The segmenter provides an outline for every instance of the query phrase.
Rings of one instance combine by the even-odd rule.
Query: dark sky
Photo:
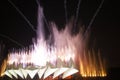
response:
[[[97,15],[91,27],[90,45],[94,46],[96,48],[100,49],[102,54],[102,57],[105,57],[110,67],[120,67],[120,19],[120,11],[120,7],[117,1],[113,0],[104,0],[104,3],[100,11]],[[5,35],[15,40],[21,44],[25,46],[27,46],[32,43],[32,38],[35,37],[36,34],[27,23],[13,6],[6,0],[1,0],[0,3],[0,34]],[[65,25],[65,17],[64,4],[64,0],[40,0],[41,7],[42,5],[43,7],[45,16],[48,22],[50,21],[54,21],[59,27],[61,27]],[[28,19],[34,26],[34,28],[36,28],[37,22],[37,4],[35,0],[11,0],[20,10]],[[80,9],[79,13],[78,20],[79,21],[87,27],[94,13],[100,4],[101,0],[82,0],[81,2]],[[76,14],[76,11],[78,0],[67,0],[67,7],[68,19],[69,19]],[[17,45],[6,38],[2,36],[0,36],[0,40],[2,40],[8,45],[13,47]]]

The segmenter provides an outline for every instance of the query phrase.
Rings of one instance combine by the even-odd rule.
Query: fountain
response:
[[[45,39],[45,34],[44,26],[43,22],[44,22],[43,16],[44,16],[42,7],[40,6],[38,6],[38,16],[37,35],[37,40],[28,48],[23,48],[18,50],[14,49],[12,50],[14,51],[9,52],[8,57],[3,63],[4,65],[2,66],[3,72],[2,70],[1,76],[7,75],[9,77],[18,79],[19,77],[23,79],[27,79],[28,75],[29,75],[31,79],[34,79],[35,76],[38,75],[39,79],[46,79],[51,76],[53,80],[54,79],[58,77],[64,79],[74,74],[78,74],[82,77],[95,77],[100,76],[98,77],[103,77],[107,75],[106,72],[104,60],[100,57],[100,53],[97,55],[95,55],[95,53],[96,52],[87,50],[87,45],[86,43],[88,39],[87,37],[83,38],[84,37],[82,27],[77,34],[72,34],[72,29],[74,22],[72,21],[68,22],[65,27],[64,29],[60,30],[57,29],[57,25],[53,22],[51,22],[51,25],[52,33],[48,35],[53,38],[51,38]],[[54,42],[50,42],[53,40]]]

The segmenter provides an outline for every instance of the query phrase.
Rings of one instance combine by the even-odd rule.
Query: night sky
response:
[[[117,1],[111,0],[104,0],[104,3],[101,9],[97,15],[91,27],[90,44],[91,46],[97,48],[95,49],[100,49],[102,57],[106,58],[107,64],[110,67],[120,67],[120,19],[120,11],[120,7]],[[13,6],[6,0],[1,0],[0,3],[0,41],[4,41],[5,45],[11,48],[14,47],[19,47],[18,45],[12,42],[4,36],[3,38],[3,35],[5,35],[13,39],[19,43],[25,46],[27,46],[31,44],[32,42],[32,37],[33,39],[36,35],[36,31],[35,33],[23,18]],[[64,27],[65,23],[65,15],[64,4],[64,0],[40,0],[40,3],[42,7],[43,5],[44,12],[46,19],[48,22],[53,21],[57,24],[59,28],[60,28]],[[82,0],[80,6],[78,18],[78,22],[79,22],[87,28],[88,25],[96,10],[100,4],[101,2],[101,0]],[[19,9],[34,26],[35,30],[36,29],[37,23],[37,4],[35,0],[11,0]],[[67,7],[68,19],[69,19],[76,14],[76,10],[78,2],[78,0],[67,0]]]

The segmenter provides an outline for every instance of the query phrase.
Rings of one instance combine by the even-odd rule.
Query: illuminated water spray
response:
[[[14,78],[12,77],[18,78],[18,74],[21,78],[27,78],[27,74],[28,75],[33,79],[35,75],[38,75],[40,79],[41,78],[45,79],[49,76],[52,76],[52,78],[55,78],[59,76],[60,75],[62,75],[62,78],[65,78],[76,73],[83,77],[98,77],[96,76],[102,77],[106,76],[105,65],[104,61],[100,56],[100,54],[97,55],[96,56],[94,51],[89,51],[87,48],[86,43],[88,39],[89,38],[85,37],[81,27],[80,31],[76,34],[74,35],[70,34],[72,33],[72,29],[74,22],[68,22],[65,26],[65,28],[59,31],[57,28],[57,25],[53,22],[51,22],[51,34],[48,36],[52,36],[54,42],[50,42],[50,37],[47,41],[45,38],[44,26],[43,21],[44,23],[44,17],[43,10],[39,5],[38,8],[38,16],[37,35],[37,41],[32,43],[34,44],[29,47],[31,48],[25,48],[11,51],[8,55],[8,57],[7,61],[4,61],[3,64],[3,70],[1,75],[6,75],[10,77],[10,78]],[[49,44],[52,43],[52,45]],[[5,69],[6,66],[6,70]]]

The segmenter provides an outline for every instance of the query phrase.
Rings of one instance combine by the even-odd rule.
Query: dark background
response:
[[[106,59],[108,67],[120,67],[120,23],[120,15],[119,2],[118,2],[114,0],[104,0],[104,3],[101,9],[97,15],[91,27],[90,44],[93,47],[95,47],[95,49],[100,49],[102,57]],[[19,47],[18,45],[8,39],[3,35],[5,35],[13,39],[24,46],[30,46],[28,45],[32,44],[32,37],[33,39],[36,35],[36,31],[35,33],[27,23],[16,10],[7,0],[1,0],[0,3],[0,41],[2,41],[10,48],[15,47]],[[65,17],[64,4],[64,0],[40,0],[41,7],[42,5],[43,7],[45,16],[48,22],[50,21],[54,21],[58,26],[60,28],[62,28],[65,24]],[[85,27],[86,29],[88,25],[96,10],[100,4],[101,2],[101,0],[82,0],[80,6],[79,14],[78,19],[79,22],[85,25]],[[19,9],[27,18],[34,26],[35,30],[36,29],[37,23],[37,4],[35,0],[11,0]],[[68,19],[69,19],[76,14],[76,10],[78,2],[78,0],[67,0],[67,7]]]

